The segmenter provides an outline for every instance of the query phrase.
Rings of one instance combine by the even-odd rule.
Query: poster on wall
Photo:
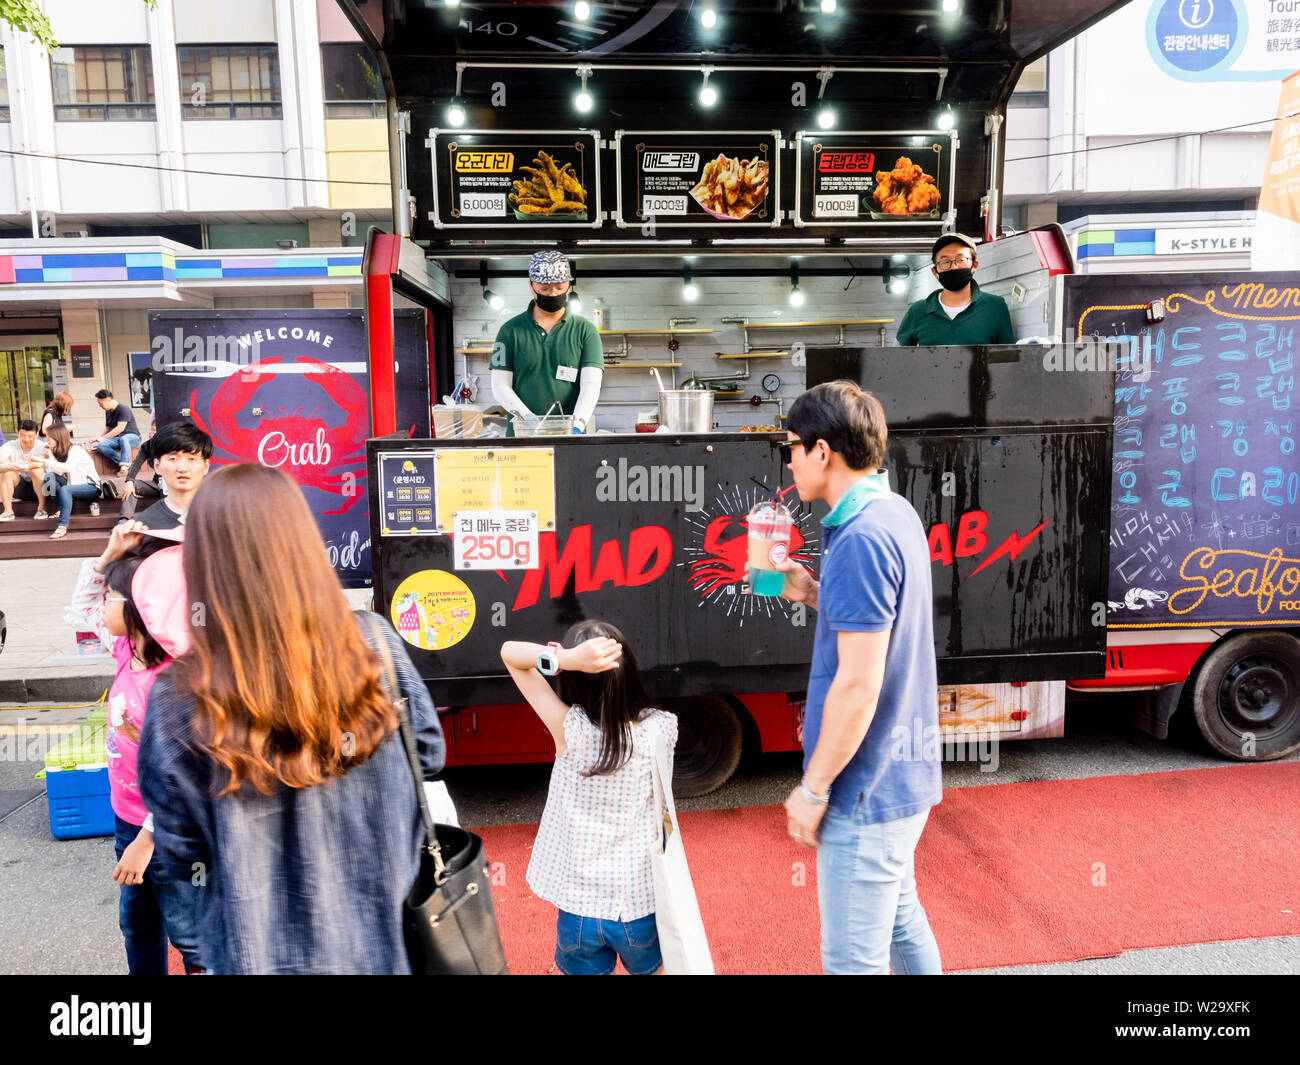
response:
[[[641,132],[619,130],[614,135],[617,163],[617,225],[622,228],[705,226],[720,229],[736,226],[780,226],[780,131],[712,131],[702,134],[677,131]]]
[[[52,385],[55,392],[66,392],[69,388],[69,364],[67,359],[58,358],[51,361],[51,371]]]
[[[796,137],[796,226],[830,225],[837,227],[896,226],[902,224],[929,228],[937,233],[953,210],[955,131],[928,130],[892,132],[799,132]]]
[[[133,352],[128,354],[128,359],[130,378],[130,405],[134,408],[153,410],[152,375],[152,358],[149,352]]]
[[[77,379],[94,378],[94,369],[92,347],[88,345],[71,345],[69,349],[73,378]]]
[[[433,209],[427,216],[437,229],[536,229],[540,227],[597,228],[601,225],[599,154],[596,134],[582,131],[492,131],[432,129],[425,143],[432,153]]]
[[[213,467],[252,461],[283,470],[299,484],[316,520],[331,562],[345,587],[369,586],[371,575],[365,445],[370,433],[367,352],[362,310],[165,311],[149,313],[156,422],[188,418],[214,438]],[[398,430],[403,436],[429,436],[428,369],[423,310],[395,311],[395,332]]]
[[[1111,628],[1256,626],[1300,622],[1300,466],[1295,455],[1300,426],[1295,388],[1295,308],[1300,302],[1300,273],[1224,273],[1066,277],[1065,325],[1075,338],[1106,338],[1120,352],[1113,367],[1093,364],[1060,367],[1077,372],[1114,372],[1116,383],[1108,621]]]

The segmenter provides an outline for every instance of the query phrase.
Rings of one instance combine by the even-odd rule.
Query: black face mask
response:
[[[961,291],[971,283],[973,275],[973,269],[969,267],[963,268],[953,268],[937,273],[938,279],[943,288],[951,292]]]
[[[554,312],[562,310],[566,307],[568,299],[568,293],[557,295],[546,295],[538,293],[534,293],[535,301],[537,306],[544,311],[549,312]]]

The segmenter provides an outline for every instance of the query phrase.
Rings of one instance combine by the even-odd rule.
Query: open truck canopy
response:
[[[458,235],[436,223],[430,130],[447,129],[446,108],[455,101],[465,107],[465,133],[492,131],[619,130],[710,131],[771,130],[780,138],[819,128],[815,117],[823,106],[837,111],[834,130],[933,132],[943,127],[939,120],[951,110],[953,125],[941,217],[942,228],[996,237],[1003,158],[1001,123],[1007,100],[1025,65],[1121,6],[1125,0],[961,0],[958,12],[946,13],[940,0],[912,0],[896,5],[840,4],[835,14],[823,14],[817,1],[722,4],[715,27],[703,28],[700,5],[678,0],[632,0],[597,7],[588,22],[576,22],[570,3],[518,2],[446,6],[438,0],[337,0],[378,58],[389,104],[397,231],[429,245],[430,255],[452,247]],[[853,229],[798,220],[798,182],[788,158],[771,227],[751,232],[774,252],[790,240],[821,237],[833,243]],[[530,231],[536,239],[583,240],[585,253],[606,250],[601,238],[629,235],[611,215],[619,196],[617,167],[608,164],[596,177],[603,217],[593,229],[555,228],[539,222]],[[900,251],[924,251],[935,234],[914,224],[857,231],[857,242]],[[701,242],[704,253],[721,249],[712,232],[681,229],[672,235]],[[696,101],[705,69],[719,95],[717,105],[706,109]],[[584,85],[596,101],[591,111],[580,115],[573,98]],[[505,254],[513,236],[502,227],[499,249]],[[413,206],[407,231],[402,205]]]

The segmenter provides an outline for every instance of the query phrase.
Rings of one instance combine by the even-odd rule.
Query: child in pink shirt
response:
[[[137,779],[137,752],[150,689],[157,674],[188,648],[188,626],[180,547],[167,548],[146,557],[135,552],[142,539],[139,522],[117,525],[102,555],[84,562],[66,619],[81,629],[94,629],[118,666],[108,698],[109,724],[105,745],[109,763],[110,801],[115,814],[117,863],[112,876],[120,886],[119,923],[124,936],[129,970],[132,975],[166,975],[168,938],[182,954],[188,972],[200,971],[194,920],[194,886],[189,882],[164,881],[151,861],[153,849],[152,820],[142,801]]]

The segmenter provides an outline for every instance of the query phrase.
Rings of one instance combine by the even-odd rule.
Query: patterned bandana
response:
[[[569,263],[564,254],[556,250],[545,250],[534,253],[531,257],[529,264],[529,280],[539,284],[554,284],[572,281]]]

